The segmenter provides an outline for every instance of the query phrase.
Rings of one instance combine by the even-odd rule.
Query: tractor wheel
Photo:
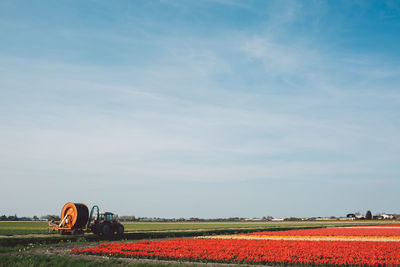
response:
[[[110,223],[106,221],[102,223],[101,222],[100,229],[100,234],[106,237],[111,235],[112,233],[112,228]]]
[[[121,224],[117,225],[115,232],[117,234],[115,235],[122,236],[124,232],[124,226]]]
[[[94,234],[98,235],[100,234],[99,231],[100,233],[99,228],[100,228],[98,224],[91,224],[89,227],[90,231]]]
[[[72,235],[83,235],[84,234],[83,230],[79,229],[75,229],[72,231]]]

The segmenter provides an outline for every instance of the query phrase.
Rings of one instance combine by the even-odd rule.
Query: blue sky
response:
[[[0,210],[0,214],[34,215],[57,214],[66,201],[82,202],[125,215],[168,217],[340,216],[353,211],[399,213],[400,159],[400,4],[396,1],[235,1],[231,0],[203,1],[4,1],[0,1]]]

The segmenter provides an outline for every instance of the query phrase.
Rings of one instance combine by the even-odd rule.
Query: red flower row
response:
[[[181,260],[216,262],[249,263],[265,264],[272,263],[301,264],[322,264],[341,265],[400,266],[400,242],[375,242],[341,241],[295,241],[273,240],[249,240],[227,239],[170,239],[172,240],[154,241],[142,241],[134,243],[105,243],[93,248],[83,249],[73,249],[72,252],[105,255]]]
[[[296,230],[280,231],[270,231],[258,232],[247,234],[239,234],[242,235],[257,235],[280,236],[366,236],[387,237],[400,236],[400,227],[395,227],[391,228],[387,227],[344,227],[342,228],[329,228],[307,229]]]

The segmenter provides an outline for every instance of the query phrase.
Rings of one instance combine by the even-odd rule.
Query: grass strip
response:
[[[0,267],[25,267],[29,266],[46,267],[60,266],[69,267],[81,266],[86,267],[109,266],[114,267],[128,266],[141,267],[164,266],[180,266],[173,264],[167,264],[145,263],[131,263],[123,261],[116,259],[98,260],[79,258],[75,258],[64,256],[54,256],[36,255],[32,254],[28,255],[12,255],[12,256],[0,254]]]

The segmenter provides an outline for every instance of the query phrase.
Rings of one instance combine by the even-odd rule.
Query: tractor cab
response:
[[[114,221],[114,214],[110,212],[101,212],[99,215],[100,222],[101,221],[107,221],[111,222]]]

